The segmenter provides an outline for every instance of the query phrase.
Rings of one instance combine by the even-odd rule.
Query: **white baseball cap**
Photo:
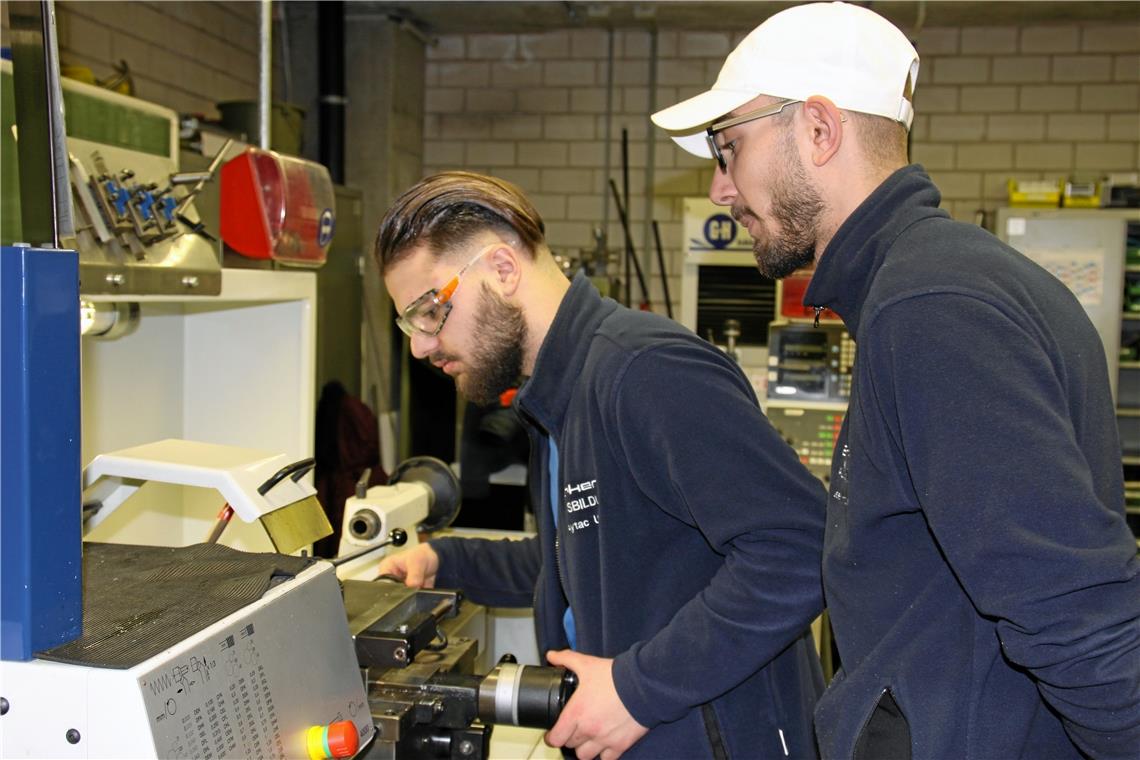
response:
[[[901,31],[883,17],[863,7],[839,2],[816,2],[792,7],[773,15],[750,33],[728,56],[712,89],[653,114],[652,122],[669,131],[680,146],[694,155],[712,158],[704,133],[705,126],[761,95],[802,101],[816,94],[829,98],[838,108],[891,118],[910,128],[914,113],[910,98],[917,81],[920,57]]]

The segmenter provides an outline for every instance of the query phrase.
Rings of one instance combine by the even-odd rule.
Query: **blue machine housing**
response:
[[[81,540],[81,418],[78,253],[17,246],[0,248],[0,658],[7,660],[32,660],[34,652],[66,643],[82,633]]]

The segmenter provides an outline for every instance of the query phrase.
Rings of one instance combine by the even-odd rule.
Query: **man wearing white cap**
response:
[[[940,193],[920,166],[907,164],[906,143],[920,58],[902,33],[870,10],[841,2],[796,6],[770,17],[729,55],[712,89],[653,116],[689,152],[718,160],[709,196],[749,229],[759,270],[776,279],[815,262],[805,304],[838,312],[858,345],[851,398],[833,464],[823,565],[825,594],[842,666],[816,709],[816,735],[824,758],[1019,758],[1140,757],[1140,562],[1125,518],[1119,442],[1102,343],[1077,300],[1057,279],[978,227],[954,221],[939,208]]]

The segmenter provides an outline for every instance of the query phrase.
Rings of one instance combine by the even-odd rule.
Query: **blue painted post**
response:
[[[80,372],[78,255],[74,252],[17,246],[0,248],[0,659],[29,661],[35,652],[74,640],[82,633],[81,540]]]

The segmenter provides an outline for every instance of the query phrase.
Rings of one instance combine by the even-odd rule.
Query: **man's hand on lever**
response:
[[[439,556],[428,543],[421,543],[410,549],[385,556],[379,566],[379,575],[388,575],[398,578],[411,588],[434,588],[439,565]]]

